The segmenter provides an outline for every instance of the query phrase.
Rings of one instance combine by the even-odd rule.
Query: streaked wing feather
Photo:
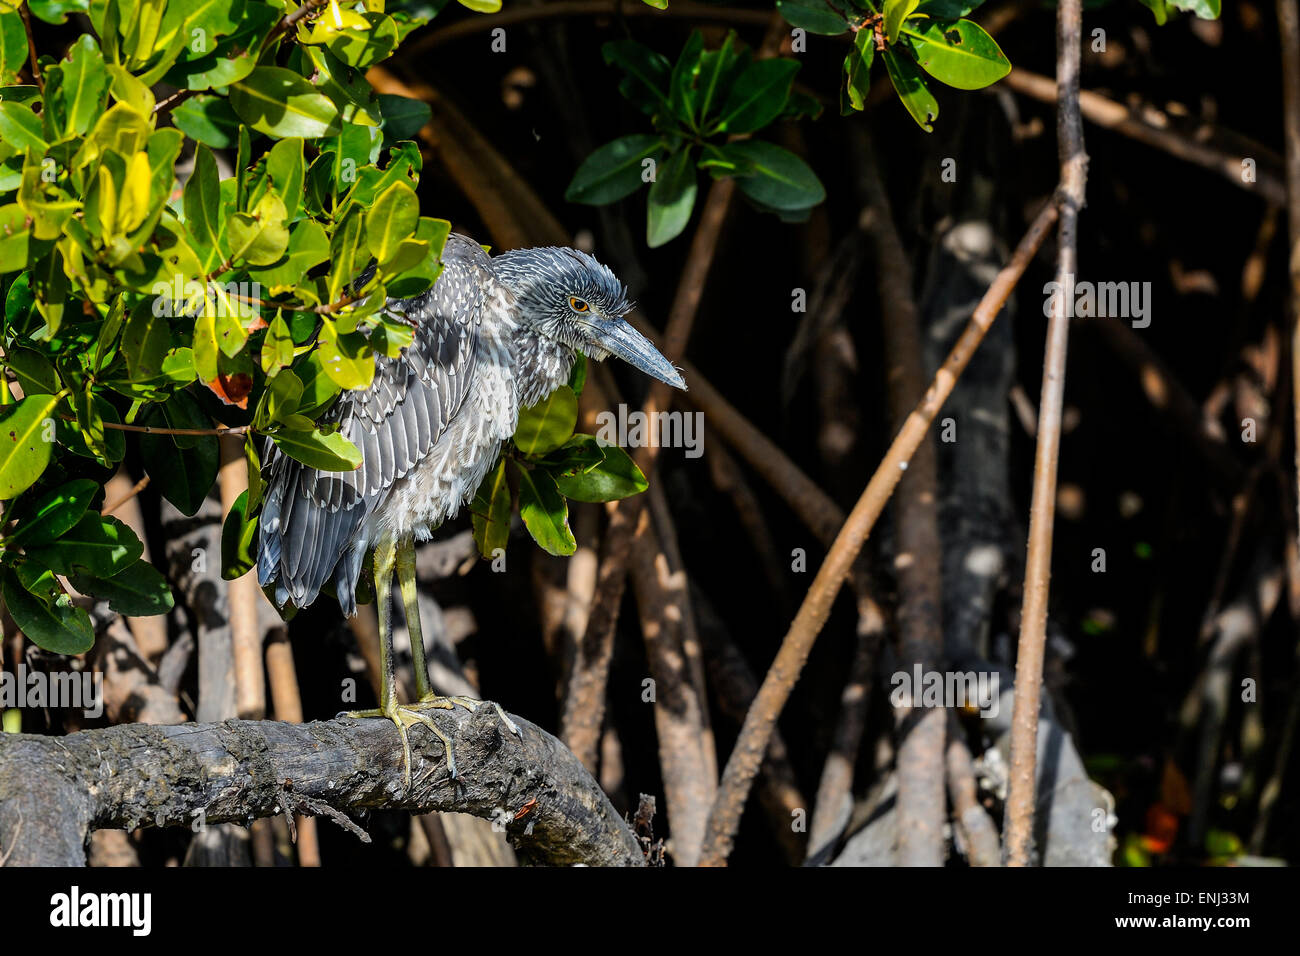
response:
[[[383,506],[394,483],[412,472],[428,455],[462,405],[473,378],[477,333],[492,280],[491,261],[479,246],[463,236],[452,236],[443,251],[443,272],[430,292],[408,300],[388,300],[387,310],[415,324],[415,342],[396,359],[377,355],[375,379],[368,388],[344,393],[321,421],[335,424],[361,451],[363,463],[355,473],[321,472],[286,457],[270,441],[264,458],[268,484],[264,516],[278,515],[279,528],[261,527],[258,561],[260,583],[278,582],[277,600],[286,595],[302,607],[311,602],[333,574],[343,609],[355,610],[354,591],[361,565],[360,555],[349,555],[369,516]]]

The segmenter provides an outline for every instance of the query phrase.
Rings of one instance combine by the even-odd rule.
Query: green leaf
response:
[[[224,521],[221,540],[222,562],[222,577],[226,580],[233,580],[245,574],[256,565],[257,517],[249,517],[248,498],[250,492],[244,491],[236,499]]]
[[[286,224],[287,212],[285,204],[277,195],[266,193],[258,201],[251,213],[233,213],[227,222],[227,232],[230,244],[230,261],[255,266],[270,265],[280,259],[288,248],[289,232]]]
[[[844,61],[845,83],[841,97],[841,112],[846,115],[851,112],[863,110],[869,88],[871,67],[874,59],[875,47],[872,31],[860,30],[855,37],[854,46]]]
[[[61,325],[67,301],[68,279],[62,255],[56,245],[53,251],[31,267],[29,277],[37,309],[45,321],[45,327],[35,335],[39,338],[48,339],[56,333]]]
[[[719,49],[705,52],[701,57],[698,73],[699,100],[696,108],[701,127],[706,127],[715,108],[727,95],[740,73],[747,68],[749,61],[748,50],[735,48],[739,45],[734,32],[729,31]]]
[[[326,375],[344,389],[367,388],[373,379],[375,367],[374,353],[365,336],[361,332],[340,333],[332,320],[324,319],[322,326],[318,354]]]
[[[694,81],[699,69],[704,43],[702,32],[695,28],[691,33],[671,72],[669,82],[669,107],[674,116],[688,128],[698,128],[694,107],[695,94]]]
[[[29,557],[58,574],[88,573],[100,577],[112,577],[138,560],[143,553],[143,545],[130,528],[117,519],[90,512],[57,540],[45,545],[26,547]]]
[[[1157,25],[1162,26],[1168,21],[1168,11],[1166,0],[1140,0],[1141,3],[1149,8],[1152,12]]]
[[[268,66],[257,67],[248,77],[230,87],[230,104],[239,118],[254,129],[276,138],[298,137],[312,139],[335,135],[340,131],[339,109],[325,96],[317,92],[306,79],[284,68]]]
[[[649,484],[644,475],[624,449],[614,445],[598,445],[604,455],[603,460],[593,467],[584,470],[571,467],[554,475],[559,490],[568,498],[579,501],[597,503],[622,499],[645,491]],[[574,436],[589,439],[593,443],[597,443],[593,436]]]
[[[393,259],[402,241],[408,239],[415,232],[419,217],[419,202],[414,190],[403,182],[395,182],[378,197],[365,215],[365,237],[370,252],[382,267]]]
[[[777,210],[805,209],[824,201],[825,190],[813,171],[803,160],[783,148],[761,140],[750,140],[725,145],[720,151],[747,171],[745,175],[737,174],[737,185],[746,195],[765,206]]]
[[[39,19],[51,24],[63,24],[70,13],[87,13],[89,8],[89,0],[29,0],[28,5],[32,14]]]
[[[109,79],[109,92],[113,99],[126,104],[141,115],[152,115],[156,105],[156,100],[150,88],[120,65],[111,64],[106,67]]]
[[[539,460],[539,464],[555,477],[580,475],[591,470],[601,464],[605,459],[605,447],[594,436],[580,433],[572,436],[562,445]]]
[[[932,121],[937,118],[939,110],[938,104],[933,95],[929,90],[920,71],[912,61],[904,55],[897,55],[889,49],[882,53],[888,74],[904,106],[925,132],[933,132]]]
[[[186,515],[195,514],[215,483],[220,462],[219,442],[216,436],[145,434],[140,438],[141,458],[153,483],[164,497]],[[140,424],[174,428],[200,429],[212,427],[210,421],[192,397],[184,392],[176,392],[164,403],[150,407],[139,420]]]
[[[174,606],[173,596],[165,578],[157,569],[141,559],[110,578],[78,573],[70,574],[69,581],[78,592],[107,602],[112,610],[122,615],[141,617],[168,613]]]
[[[0,273],[23,270],[27,268],[34,252],[39,246],[28,212],[17,203],[0,206]]]
[[[186,223],[201,265],[206,274],[222,262],[220,215],[221,211],[219,174],[214,156],[208,147],[200,142],[195,151],[194,168],[183,190],[183,207]]]
[[[12,499],[32,485],[41,475],[49,463],[55,434],[53,414],[59,400],[54,395],[34,394],[25,397],[14,405],[0,408],[0,500]]]
[[[29,582],[21,581],[15,571],[8,568],[4,569],[2,587],[5,606],[23,634],[40,647],[52,653],[75,655],[87,652],[94,645],[94,629],[87,612],[73,605],[53,574],[35,569],[27,572],[27,565],[22,565]]]
[[[915,11],[917,14],[936,19],[954,20],[964,18],[983,4],[984,0],[921,0]]]
[[[328,279],[328,291],[330,302],[339,302],[366,261],[363,254],[366,250],[364,232],[365,217],[361,208],[353,206],[336,229],[331,239],[330,250],[331,269]],[[366,384],[370,379],[367,373]]]
[[[588,359],[583,353],[576,353],[574,363],[569,374],[568,385],[578,397],[582,395],[588,372]]]
[[[161,375],[163,364],[171,344],[169,321],[163,316],[155,315],[154,300],[146,299],[136,305],[127,321],[122,334],[122,350],[125,356],[129,375],[135,381],[150,381]]]
[[[650,134],[633,134],[613,141],[595,150],[579,167],[566,191],[566,201],[595,205],[603,205],[622,199],[638,189],[643,183],[643,161],[652,157],[658,160],[664,150],[661,138]]]
[[[785,59],[768,59],[754,62],[738,77],[725,102],[718,121],[712,126],[713,130],[734,134],[754,132],[769,124],[781,114],[788,99],[793,79],[799,68],[797,61]]]
[[[1200,19],[1209,20],[1219,19],[1221,12],[1221,0],[1167,0],[1168,4],[1178,9],[1192,13]]]
[[[660,170],[648,193],[647,244],[651,249],[663,245],[681,233],[689,221],[697,195],[697,177],[690,147],[684,147],[669,157]]]
[[[561,445],[573,434],[577,413],[577,398],[572,389],[565,385],[558,388],[548,396],[529,408],[520,410],[516,429],[513,438],[515,444],[521,453],[528,456],[544,454]]]
[[[920,0],[885,0],[883,8],[883,25],[888,44],[892,45],[897,41],[898,33],[904,22],[919,5]]]
[[[0,102],[0,141],[19,150],[36,150],[43,153],[47,147],[43,134],[43,127],[40,119],[30,107],[13,101],[5,100]]]
[[[21,15],[13,9],[4,9],[0,3],[0,85],[8,86],[18,82],[19,75],[27,65],[28,57],[28,47]]]
[[[83,135],[89,128],[103,107],[103,97],[108,78],[102,57],[93,36],[83,34],[71,47],[68,60],[61,65],[61,83],[59,91],[63,106],[65,135]]]
[[[89,384],[84,389],[73,393],[70,400],[77,415],[75,420],[71,422],[56,419],[56,431],[58,442],[66,447],[69,452],[85,457],[95,459],[101,464],[108,465],[123,460],[126,449],[124,432],[106,427],[105,423],[120,423],[120,418],[114,406],[102,395],[94,394]]]
[[[251,431],[245,434],[245,451],[248,475],[247,508],[248,512],[256,514],[262,502],[266,484],[261,474],[260,447],[261,443]]]
[[[431,119],[431,107],[423,101],[399,95],[385,94],[378,94],[378,100],[386,142],[391,142],[413,138]]]
[[[482,556],[491,559],[495,551],[506,547],[509,535],[512,502],[510,489],[506,478],[505,459],[503,456],[482,481],[470,506],[474,539]]]
[[[520,514],[531,536],[548,553],[559,556],[572,555],[576,549],[576,542],[568,524],[568,505],[550,474],[540,469],[519,468],[519,492]]]
[[[74,479],[46,493],[29,506],[21,506],[15,516],[18,525],[9,537],[9,544],[38,545],[48,543],[61,536],[80,521],[99,489],[99,485],[91,479]]]
[[[372,88],[365,78],[364,72],[347,66],[324,47],[302,46],[289,57],[289,65],[303,74],[311,77],[312,84],[332,101],[339,110],[342,122],[372,127],[378,126],[380,113]],[[299,55],[305,62],[296,62]]]
[[[334,30],[325,42],[328,49],[342,62],[357,69],[364,69],[385,59],[392,54],[398,43],[398,31],[396,23],[383,13],[371,12],[356,14],[349,11],[360,22],[355,24],[346,20],[343,29]],[[331,25],[332,16],[322,16],[317,20],[313,35],[324,25]]]
[[[106,465],[120,458],[125,451],[124,438],[115,430],[113,434],[114,441],[110,442],[104,424],[104,417],[101,413],[102,404],[94,393],[92,383],[88,381],[84,387],[73,392],[71,397],[77,420],[75,427],[88,453]]]
[[[266,171],[269,187],[277,198],[282,200],[286,210],[286,220],[291,222],[297,217],[302,201],[305,172],[305,165],[303,153],[304,141],[297,138],[288,138],[277,143],[268,151],[266,159]]]
[[[295,368],[295,373],[303,385],[303,392],[298,411],[303,414],[309,414],[327,405],[341,391],[341,386],[326,374],[318,354],[312,352]]]
[[[657,109],[668,107],[668,91],[672,67],[664,56],[631,39],[622,39],[607,42],[602,45],[602,56],[607,64],[615,65],[627,75],[620,85],[620,92],[647,114],[654,114]]]
[[[8,351],[3,360],[5,365],[13,372],[17,382],[21,387],[24,395],[49,394],[57,394],[62,388],[57,374],[52,364],[41,354],[33,350],[20,347],[14,347]]]
[[[236,141],[240,120],[226,98],[209,95],[194,96],[172,109],[172,120],[179,129],[192,139],[216,149],[230,148]]]
[[[1011,64],[990,35],[971,20],[944,21],[920,20],[902,27],[902,34],[910,39],[919,64],[929,74],[954,88],[972,90],[984,88],[1006,76],[1011,71]]]
[[[263,340],[260,357],[263,373],[270,377],[276,376],[278,372],[293,363],[294,343],[287,324],[281,316],[277,315],[270,324]]]
[[[329,241],[321,224],[314,220],[302,220],[292,227],[285,255],[269,266],[249,269],[251,276],[266,287],[272,296],[295,288],[312,268],[330,259]]]
[[[272,435],[273,442],[289,457],[322,471],[351,471],[357,469],[362,461],[361,454],[354,444],[338,432],[327,433],[314,429],[310,431],[283,430]]]
[[[835,11],[823,0],[777,0],[776,9],[787,22],[810,33],[825,35],[838,35],[843,33],[849,28],[845,18]]]
[[[215,311],[207,308],[206,304],[201,314],[196,317],[192,336],[193,359],[198,378],[205,383],[218,378],[220,346],[217,336]]]

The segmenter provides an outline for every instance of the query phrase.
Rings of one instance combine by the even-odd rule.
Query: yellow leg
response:
[[[392,638],[392,616],[391,585],[395,564],[400,569],[402,548],[409,549],[411,559],[409,568],[412,592],[414,588],[413,544],[409,541],[400,546],[391,540],[381,540],[374,550],[373,567],[380,640],[381,665],[380,704],[379,709],[349,712],[348,717],[385,717],[394,723],[401,737],[404,787],[409,787],[411,778],[411,754],[407,727],[418,721],[443,741],[447,757],[449,775],[455,779],[457,773],[452,742],[427,715],[397,703],[397,691]],[[420,649],[417,666],[417,685],[423,684],[427,689],[427,678],[425,674],[423,646],[419,636],[418,611],[416,607],[416,623],[412,632],[413,649],[418,644]],[[403,586],[404,606],[411,606],[405,602],[405,586]]]
[[[483,701],[464,696],[443,697],[434,692],[429,683],[425,651],[421,628],[415,568],[415,553],[413,539],[408,539],[398,545],[396,556],[396,571],[411,643],[411,650],[415,675],[417,703],[411,707],[426,709],[452,709],[457,704],[473,712]],[[492,703],[500,719],[510,732],[522,738],[521,731],[498,704]]]
[[[409,538],[397,545],[396,562],[396,572],[410,639],[412,660],[415,679],[415,691],[417,701],[433,696],[429,680],[418,601],[414,540]]]

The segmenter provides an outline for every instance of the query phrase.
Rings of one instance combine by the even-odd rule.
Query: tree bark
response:
[[[516,716],[523,740],[505,732],[492,706],[471,713],[461,708],[431,713],[432,719],[454,743],[461,776],[450,779],[441,743],[421,725],[411,728],[412,784],[402,788],[401,750],[393,723],[380,719],[340,719],[302,724],[239,720],[171,726],[126,725],[56,737],[0,734],[0,859],[11,865],[85,865],[86,836],[95,829],[152,826],[205,826],[292,813],[324,814],[369,840],[344,813],[376,809],[463,812],[499,823],[525,860],[541,864],[644,865],[638,839],[573,755],[552,736]]]

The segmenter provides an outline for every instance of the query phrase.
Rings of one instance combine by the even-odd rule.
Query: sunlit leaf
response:
[[[558,388],[535,405],[520,410],[513,442],[523,455],[541,455],[564,443],[573,434],[577,413],[577,397],[567,385]]]
[[[339,432],[325,433],[317,429],[309,431],[282,430],[272,436],[274,443],[289,457],[322,471],[351,471],[359,467],[362,461],[360,451]]]
[[[496,549],[504,549],[508,541],[511,515],[511,493],[506,477],[505,461],[504,456],[483,479],[470,506],[474,539],[482,556],[492,558]]]
[[[55,436],[53,416],[58,400],[54,395],[35,394],[28,395],[14,405],[0,408],[0,500],[12,499],[32,485],[41,475],[49,463]]]
[[[560,493],[553,478],[545,470],[519,468],[519,492],[520,514],[530,534],[541,548],[551,554],[561,556],[572,555],[576,549],[576,542],[568,524],[568,508],[566,499]]]
[[[87,573],[100,577],[111,577],[131,565],[141,557],[144,546],[129,527],[116,518],[92,512],[82,517],[78,523],[53,542],[44,545],[27,547],[27,554],[41,565],[60,574]]]
[[[21,580],[15,570],[6,567],[3,572],[2,588],[6,608],[23,634],[40,647],[52,653],[74,655],[85,653],[94,645],[94,630],[87,612],[73,604],[52,573],[23,564],[18,569],[28,580]]]

